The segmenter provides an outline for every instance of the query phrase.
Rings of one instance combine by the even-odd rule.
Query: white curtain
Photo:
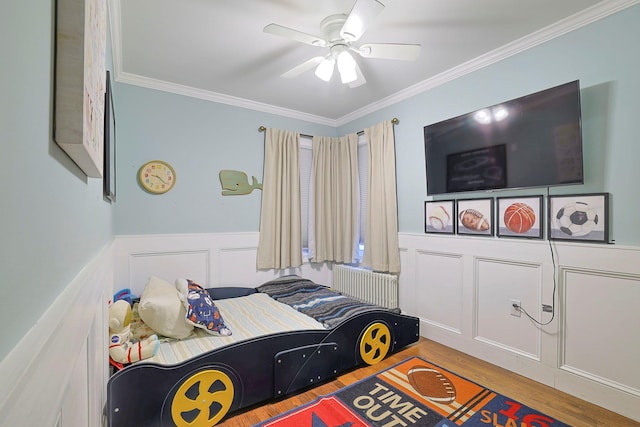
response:
[[[282,269],[302,265],[301,205],[300,198],[300,133],[275,129],[266,129],[264,170],[259,239],[257,254],[257,269]]]
[[[344,263],[353,263],[357,256],[357,247],[359,240],[358,220],[359,216],[359,190],[357,154],[358,134],[352,133],[339,138],[321,137],[312,137],[313,161],[311,177],[309,212],[309,257],[315,262],[332,261]]]
[[[364,253],[362,263],[373,270],[394,273],[400,273],[400,263],[397,216],[395,149],[393,123],[386,121],[364,130],[368,141],[369,153],[369,163],[368,198],[366,220]]]

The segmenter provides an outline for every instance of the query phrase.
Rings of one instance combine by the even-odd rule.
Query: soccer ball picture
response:
[[[566,235],[574,237],[584,236],[590,233],[595,228],[599,220],[598,213],[585,202],[572,202],[567,204],[556,213],[555,217],[560,230]]]

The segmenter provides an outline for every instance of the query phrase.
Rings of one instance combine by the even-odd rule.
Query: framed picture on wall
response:
[[[106,74],[106,88],[104,105],[105,109],[104,144],[103,190],[104,199],[112,203],[116,201],[116,148],[115,117],[114,112],[112,90],[110,78],[110,73],[107,69]]]
[[[103,174],[104,160],[104,107],[107,31],[107,2],[98,0],[56,0],[55,5],[56,28],[55,49],[54,140],[88,177],[102,178]]]
[[[493,217],[493,198],[485,198],[481,199],[457,200],[457,234],[464,235],[493,236],[494,232]]]
[[[425,201],[425,233],[450,234],[454,234],[456,222],[455,219],[455,200],[440,200],[438,201]]]
[[[497,237],[509,237],[539,239],[543,238],[542,213],[543,196],[530,196],[526,197],[503,197],[497,198]]]
[[[601,243],[608,243],[609,203],[609,193],[593,193],[591,194],[580,194],[556,196],[549,196],[548,207],[549,218],[548,225],[548,231],[549,239],[554,240],[581,241]]]

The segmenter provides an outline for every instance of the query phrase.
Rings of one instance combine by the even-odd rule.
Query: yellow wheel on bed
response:
[[[233,401],[234,393],[233,383],[229,376],[222,371],[209,369],[201,371],[193,375],[183,382],[174,396],[171,405],[171,413],[173,421],[177,427],[213,426],[219,422],[226,414],[230,408]]]
[[[367,365],[373,365],[379,362],[385,358],[389,350],[391,342],[391,334],[387,325],[380,322],[375,322],[368,327],[361,336],[359,346],[360,356]]]

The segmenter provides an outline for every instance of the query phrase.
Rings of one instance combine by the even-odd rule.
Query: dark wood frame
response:
[[[425,201],[424,208],[425,221],[424,225],[425,233],[444,234],[455,234],[456,226],[455,200],[451,199],[452,200]],[[443,206],[449,215],[449,223],[446,228],[441,230],[434,228],[430,223],[429,216],[430,210],[438,206]]]
[[[509,197],[500,197],[496,199],[496,210],[497,214],[496,221],[496,235],[500,237],[535,239],[543,239],[543,219],[544,215],[543,206],[543,195],[535,195],[533,196]],[[535,225],[528,231],[524,233],[517,233],[508,229],[505,224],[503,212],[510,205],[518,202],[527,204],[532,207],[536,216],[535,221]],[[533,232],[537,229],[537,233]]]
[[[495,220],[494,213],[494,198],[481,198],[479,199],[467,199],[457,200],[456,206],[457,232],[458,235],[469,235],[490,237],[494,235],[495,226],[494,225]],[[485,218],[489,220],[489,229],[484,231],[480,231],[469,229],[462,225],[460,217],[460,213],[467,209],[474,209],[482,213]],[[485,206],[477,206],[483,204]]]
[[[609,243],[609,193],[589,193],[587,194],[575,194],[552,196],[548,196],[548,239],[555,240],[581,242]],[[585,235],[573,235],[563,231],[559,220],[560,210],[573,203],[583,203],[595,210],[597,216],[596,227]]]

